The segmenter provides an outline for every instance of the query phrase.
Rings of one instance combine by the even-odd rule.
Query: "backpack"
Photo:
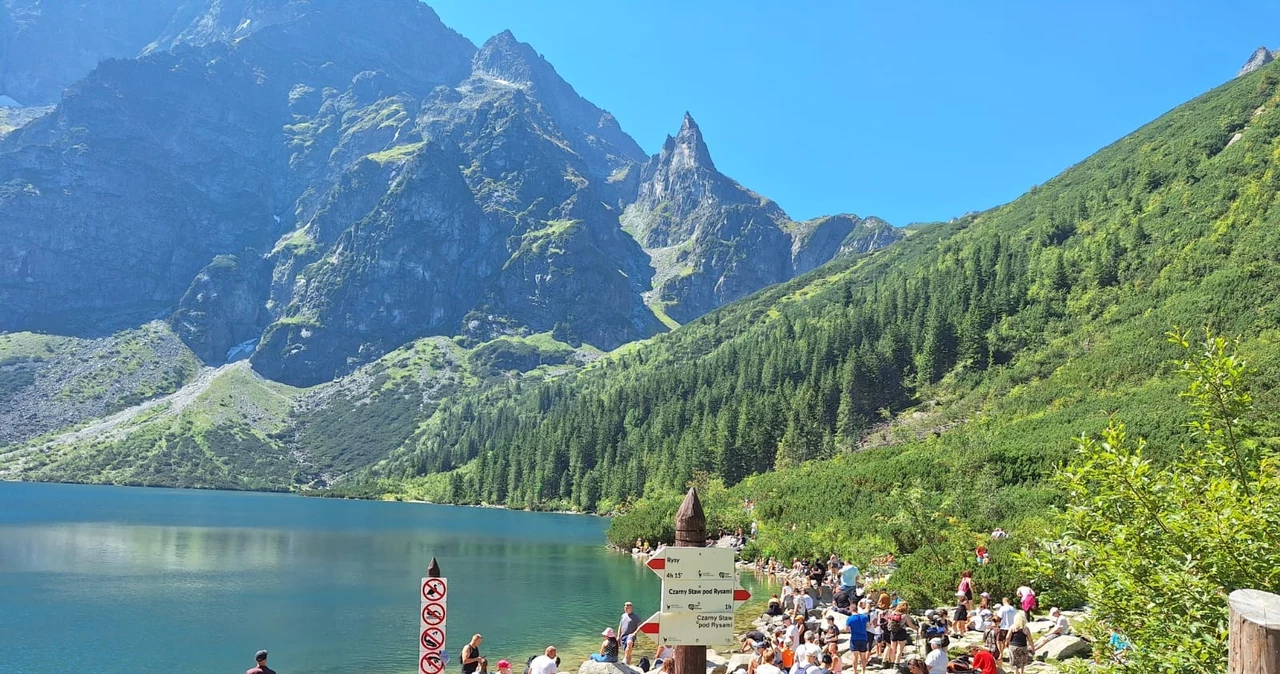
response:
[[[639,669],[643,672],[648,672],[651,668],[651,664],[649,658],[646,656],[642,656],[639,661],[638,664]]]

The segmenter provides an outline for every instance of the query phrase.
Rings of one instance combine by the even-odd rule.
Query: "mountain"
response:
[[[639,241],[653,259],[656,272],[650,304],[678,322],[685,322],[766,286],[786,280],[833,258],[839,251],[869,252],[902,238],[898,232],[875,218],[866,223],[855,216],[839,216],[796,225],[776,203],[747,189],[717,170],[697,123],[687,112],[677,136],[667,138],[660,153],[651,157],[641,170],[637,195],[622,215],[623,226]]]
[[[1280,400],[1265,380],[1280,369],[1276,289],[1280,287],[1280,171],[1280,65],[1273,63],[1182,105],[1007,205],[944,223],[912,228],[906,240],[870,255],[838,259],[792,281],[764,290],[571,375],[537,384],[464,391],[444,402],[404,445],[347,482],[343,493],[608,510],[647,496],[677,494],[689,481],[715,479],[760,502],[763,521],[809,532],[816,548],[867,539],[884,546],[909,533],[894,524],[913,493],[948,499],[975,532],[998,525],[1025,526],[1057,501],[1044,481],[1068,454],[1072,437],[1099,432],[1114,415],[1127,420],[1129,434],[1151,438],[1152,459],[1164,460],[1185,434],[1186,411],[1177,400],[1181,383],[1167,364],[1179,354],[1163,337],[1176,326],[1233,335],[1264,383],[1252,393],[1270,438]],[[779,537],[772,553],[809,551],[803,542]],[[831,532],[832,513],[858,513],[854,520]]]
[[[866,251],[901,238],[883,222],[844,217],[794,224],[775,206],[716,173],[695,126],[682,132],[706,160],[683,175],[663,154],[650,160],[611,114],[586,100],[533,48],[504,31],[477,48],[415,0],[379,0],[359,7],[336,0],[202,0],[79,7],[7,0],[0,33],[25,56],[6,60],[6,96],[26,102],[59,102],[55,108],[4,108],[0,126],[0,215],[8,224],[0,248],[0,331],[36,330],[93,340],[162,319],[210,367],[250,354],[255,371],[279,382],[305,386],[330,381],[424,335],[459,335],[475,342],[555,331],[565,340],[611,349],[676,325],[663,308],[682,321],[849,251]],[[654,190],[683,210],[661,227],[686,233],[679,246],[637,244],[619,218],[661,208]],[[83,33],[81,50],[66,50]]]
[[[1237,73],[1236,77],[1242,77],[1258,70],[1274,60],[1276,56],[1276,52],[1265,47],[1258,47]]]

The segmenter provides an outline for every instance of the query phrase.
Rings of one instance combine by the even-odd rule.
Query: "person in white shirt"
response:
[[[1050,617],[1054,625],[1050,630],[1038,640],[1034,644],[1033,651],[1037,651],[1054,639],[1060,636],[1069,635],[1072,631],[1068,620],[1061,612],[1059,608],[1053,607],[1050,611]]]
[[[934,638],[929,641],[930,650],[925,659],[925,663],[929,674],[946,674],[949,659],[946,651],[943,647],[941,638]]]
[[[817,656],[821,654],[821,648],[816,642],[816,634],[813,630],[806,633],[804,643],[795,648],[796,661],[800,663],[811,664],[807,662],[809,656],[813,656],[815,665]]]
[[[784,637],[791,647],[793,651],[797,649],[801,643],[800,634],[800,629],[794,620],[788,616],[784,618],[784,624],[785,628]]]
[[[1009,633],[1012,628],[1018,610],[1011,605],[1011,601],[1009,597],[1004,597],[1000,606],[996,612],[996,617],[999,621],[1000,633],[999,631],[1000,645],[1000,651],[1004,652],[1008,647]]]
[[[806,614],[814,609],[814,599],[810,594],[806,593],[796,597],[796,603],[798,607],[802,607]]]
[[[545,650],[544,655],[538,656],[531,661],[529,666],[530,674],[557,674],[557,667],[556,663],[557,649],[553,646],[548,646]]]
[[[762,649],[758,658],[752,665],[753,674],[782,674],[781,669],[774,665],[775,652],[771,647]]]

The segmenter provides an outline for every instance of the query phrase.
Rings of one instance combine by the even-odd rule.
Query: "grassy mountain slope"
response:
[[[162,390],[153,385],[144,392],[133,391],[103,410],[101,418],[75,417],[69,425],[54,425],[43,435],[0,446],[0,478],[120,484],[270,490],[319,488],[332,484],[388,454],[414,436],[439,400],[457,393],[527,378],[534,380],[568,371],[600,355],[589,347],[574,348],[543,333],[464,346],[447,338],[419,339],[334,382],[302,389],[263,379],[244,361],[200,370],[194,356],[184,349],[178,362],[190,365],[185,378]],[[118,358],[99,363],[95,352],[115,353],[138,340],[132,331],[119,334],[94,351],[77,340],[24,333],[0,336],[6,364],[0,366],[14,409],[41,408],[49,402],[27,395],[41,391],[25,381],[63,362],[91,361],[96,378],[119,377],[110,392],[120,388],[155,369],[128,376],[131,361]],[[182,347],[166,326],[157,322],[151,329]],[[166,358],[155,356],[146,362],[163,363]]]
[[[966,500],[961,510],[981,525],[1025,516],[1053,500],[1038,484],[1065,456],[1071,437],[1098,430],[1110,414],[1121,414],[1135,431],[1176,448],[1185,416],[1165,364],[1173,356],[1162,336],[1172,326],[1203,327],[1242,337],[1244,349],[1266,373],[1275,373],[1280,238],[1274,201],[1280,182],[1280,70],[1271,65],[1181,106],[1006,206],[956,221],[920,229],[905,242],[870,256],[829,264],[795,281],[767,290],[642,345],[623,349],[572,380],[455,398],[437,411],[431,430],[368,472],[367,494],[412,489],[431,474],[452,471],[445,499],[525,504],[549,501],[581,508],[609,508],[645,494],[661,496],[703,472],[735,485],[752,474],[803,466],[745,480],[739,490],[776,504],[762,510],[773,524],[805,522],[814,530],[840,512],[891,513],[893,487],[913,483]],[[1259,408],[1269,413],[1280,406],[1269,385],[1258,392]],[[899,419],[888,427],[876,425],[885,416]]]

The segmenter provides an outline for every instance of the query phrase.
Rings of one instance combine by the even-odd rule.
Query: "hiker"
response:
[[[626,649],[623,658],[625,663],[630,665],[634,646],[641,622],[635,613],[631,602],[624,602],[624,611],[620,619],[617,632],[621,645]]]
[[[674,655],[674,647],[666,644],[659,644],[652,665],[653,668],[660,668],[665,661],[673,659]],[[762,633],[756,632],[760,637],[760,641],[763,642],[764,636]],[[642,667],[641,670],[646,669]]]
[[[765,634],[758,630],[752,630],[745,633],[742,638],[741,648],[741,652],[745,653],[758,649],[766,642],[767,638]]]
[[[861,674],[866,671],[869,658],[870,645],[867,627],[870,621],[870,614],[859,611],[848,618],[846,623],[849,633],[850,652],[854,674]]]
[[[776,652],[771,648],[765,648],[757,658],[753,660],[749,670],[749,674],[781,674],[781,670],[773,663],[777,657]],[[674,663],[674,657],[670,662]]]
[[[962,572],[960,581],[957,587],[957,596],[961,596],[971,601],[973,598],[973,582],[972,578],[973,572],[967,569]]]
[[[613,628],[610,627],[605,629],[601,634],[603,640],[598,653],[591,654],[590,659],[595,662],[601,662],[614,663],[618,662],[619,650],[619,641]]]
[[[992,652],[987,648],[983,648],[976,644],[971,644],[968,648],[971,658],[971,668],[982,674],[998,674],[998,669],[995,658]]]
[[[902,665],[898,670],[904,674],[929,674],[928,668],[924,660],[918,655],[913,654],[906,657]]]
[[[885,663],[890,666],[894,666],[903,655],[908,635],[908,631],[913,625],[907,602],[901,602],[892,610],[887,612],[885,616],[888,639],[888,649],[885,656]]]
[[[824,631],[822,644],[824,653],[833,655],[838,658],[839,654],[839,643],[841,639],[841,632],[840,627],[836,624],[834,615],[828,614],[826,617],[826,626]]]
[[[464,646],[461,652],[460,662],[463,674],[474,674],[481,659],[480,644],[484,638],[479,634],[474,634],[470,641]]]
[[[511,674],[511,663],[505,659],[501,659],[497,664],[497,668],[498,674]]]
[[[961,592],[957,592],[957,606],[954,611],[952,617],[952,632],[955,637],[959,638],[963,638],[969,629],[969,615],[968,604],[969,600]]]
[[[946,674],[949,657],[941,639],[936,637],[929,640],[929,645],[930,649],[925,659],[925,663],[928,669],[929,674]]]
[[[802,663],[806,663],[809,656],[814,655],[816,665],[816,658],[821,654],[822,650],[821,646],[817,642],[817,634],[814,632],[808,632],[805,636],[804,641],[800,646],[796,648],[796,659]]]
[[[1028,622],[1034,620],[1032,613],[1037,606],[1037,601],[1035,593],[1031,587],[1025,585],[1018,588],[1018,593],[1020,597],[1020,606]]]
[[[1035,643],[1033,649],[1038,651],[1055,638],[1071,634],[1071,628],[1068,620],[1061,612],[1057,606],[1050,609],[1050,618],[1054,624],[1050,631],[1040,637]]]
[[[478,669],[477,674],[490,674],[488,667],[488,661],[486,657],[480,657],[478,664]]]
[[[983,543],[979,543],[975,549],[975,554],[978,565],[985,565],[990,561],[990,556],[987,548]]]
[[[784,615],[784,610],[777,595],[772,595],[769,600],[766,610],[763,615],[773,617]]]
[[[275,674],[274,670],[271,669],[267,666],[268,650],[259,650],[255,655],[256,666],[246,671],[246,674]]]
[[[856,587],[858,578],[860,571],[857,566],[853,565],[852,562],[846,560],[843,566],[839,571],[840,583],[840,591],[852,590]]]
[[[1030,632],[1027,626],[1026,616],[1021,613],[1015,613],[1014,620],[1009,632],[1008,643],[1010,651],[1010,664],[1014,670],[1014,674],[1023,674],[1025,667],[1033,661],[1033,652],[1029,645]]]
[[[1010,597],[1003,597],[1001,605],[997,610],[998,623],[1000,628],[999,639],[999,647],[996,655],[1000,656],[1009,646],[1009,637],[1015,618],[1019,611],[1012,606]]]
[[[529,664],[529,674],[557,674],[557,649],[553,646],[548,646],[545,650],[543,655],[537,656],[532,659]]]

